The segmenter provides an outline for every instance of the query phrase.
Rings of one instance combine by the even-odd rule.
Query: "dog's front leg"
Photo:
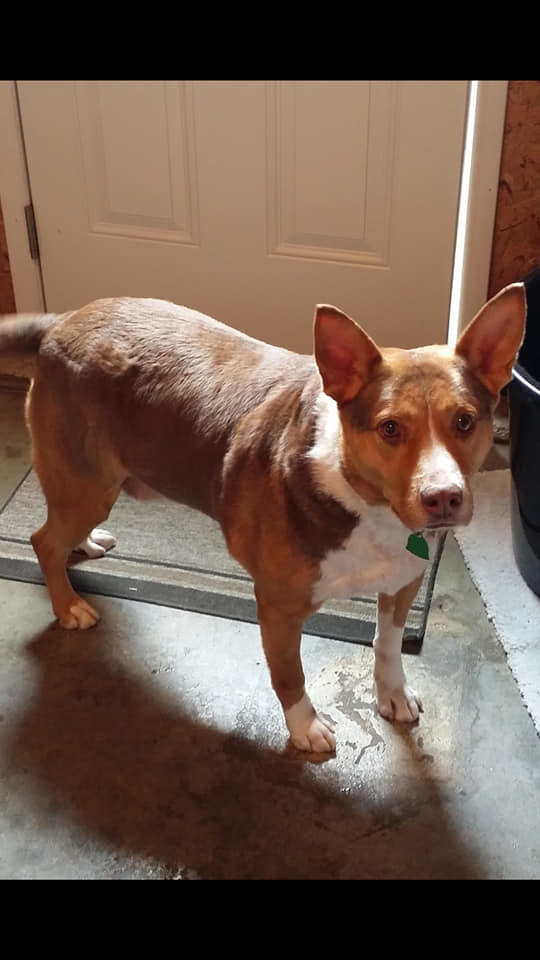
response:
[[[335,748],[335,738],[329,725],[317,714],[305,689],[305,679],[301,661],[300,650],[303,619],[286,615],[263,601],[257,595],[258,615],[265,654],[270,671],[272,684],[283,708],[286,723],[293,743],[298,749],[314,752],[332,752]]]
[[[377,626],[374,640],[375,662],[374,675],[379,713],[387,719],[410,723],[418,719],[419,714],[422,710],[422,701],[415,692],[408,686],[402,664],[401,652],[403,633],[409,609],[422,582],[423,575],[411,583],[404,587],[393,596],[378,593],[377,618]]]

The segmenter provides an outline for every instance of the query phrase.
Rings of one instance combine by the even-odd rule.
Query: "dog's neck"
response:
[[[360,516],[365,505],[373,505],[384,504],[388,502],[378,487],[366,477],[360,474],[348,463],[344,449],[342,430],[338,407],[335,401],[322,392],[316,401],[317,415],[315,442],[308,455],[312,465],[312,474],[317,488],[333,498],[353,514]]]

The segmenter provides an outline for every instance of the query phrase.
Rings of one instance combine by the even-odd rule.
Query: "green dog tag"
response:
[[[428,560],[429,558],[429,545],[421,533],[413,533],[408,537],[407,550],[413,554],[423,559]]]

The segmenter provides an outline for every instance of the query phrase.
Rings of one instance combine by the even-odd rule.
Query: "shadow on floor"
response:
[[[77,824],[89,836],[120,854],[147,858],[160,864],[168,876],[188,876],[213,879],[250,879],[473,878],[480,875],[479,867],[446,816],[444,790],[430,757],[427,761],[407,731],[402,734],[403,749],[411,752],[409,773],[384,800],[385,790],[348,789],[334,760],[317,767],[290,747],[281,753],[257,746],[242,736],[228,735],[191,718],[180,704],[136,675],[115,651],[113,639],[101,623],[94,631],[77,638],[55,625],[35,637],[26,648],[39,670],[36,691],[14,729],[7,751],[7,771],[34,783],[66,821]]]

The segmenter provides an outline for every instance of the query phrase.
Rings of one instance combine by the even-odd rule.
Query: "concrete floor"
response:
[[[0,878],[5,879],[500,879],[540,879],[540,742],[455,542],[449,537],[440,568],[423,652],[405,659],[409,677],[423,694],[425,710],[417,727],[399,730],[377,716],[372,687],[372,649],[306,636],[303,652],[310,693],[322,712],[334,721],[338,739],[337,756],[315,764],[288,746],[280,711],[271,690],[256,627],[135,602],[98,598],[103,620],[94,630],[77,636],[52,624],[48,596],[42,587],[0,580]],[[30,462],[22,419],[22,394],[0,394],[0,501],[5,501]]]

